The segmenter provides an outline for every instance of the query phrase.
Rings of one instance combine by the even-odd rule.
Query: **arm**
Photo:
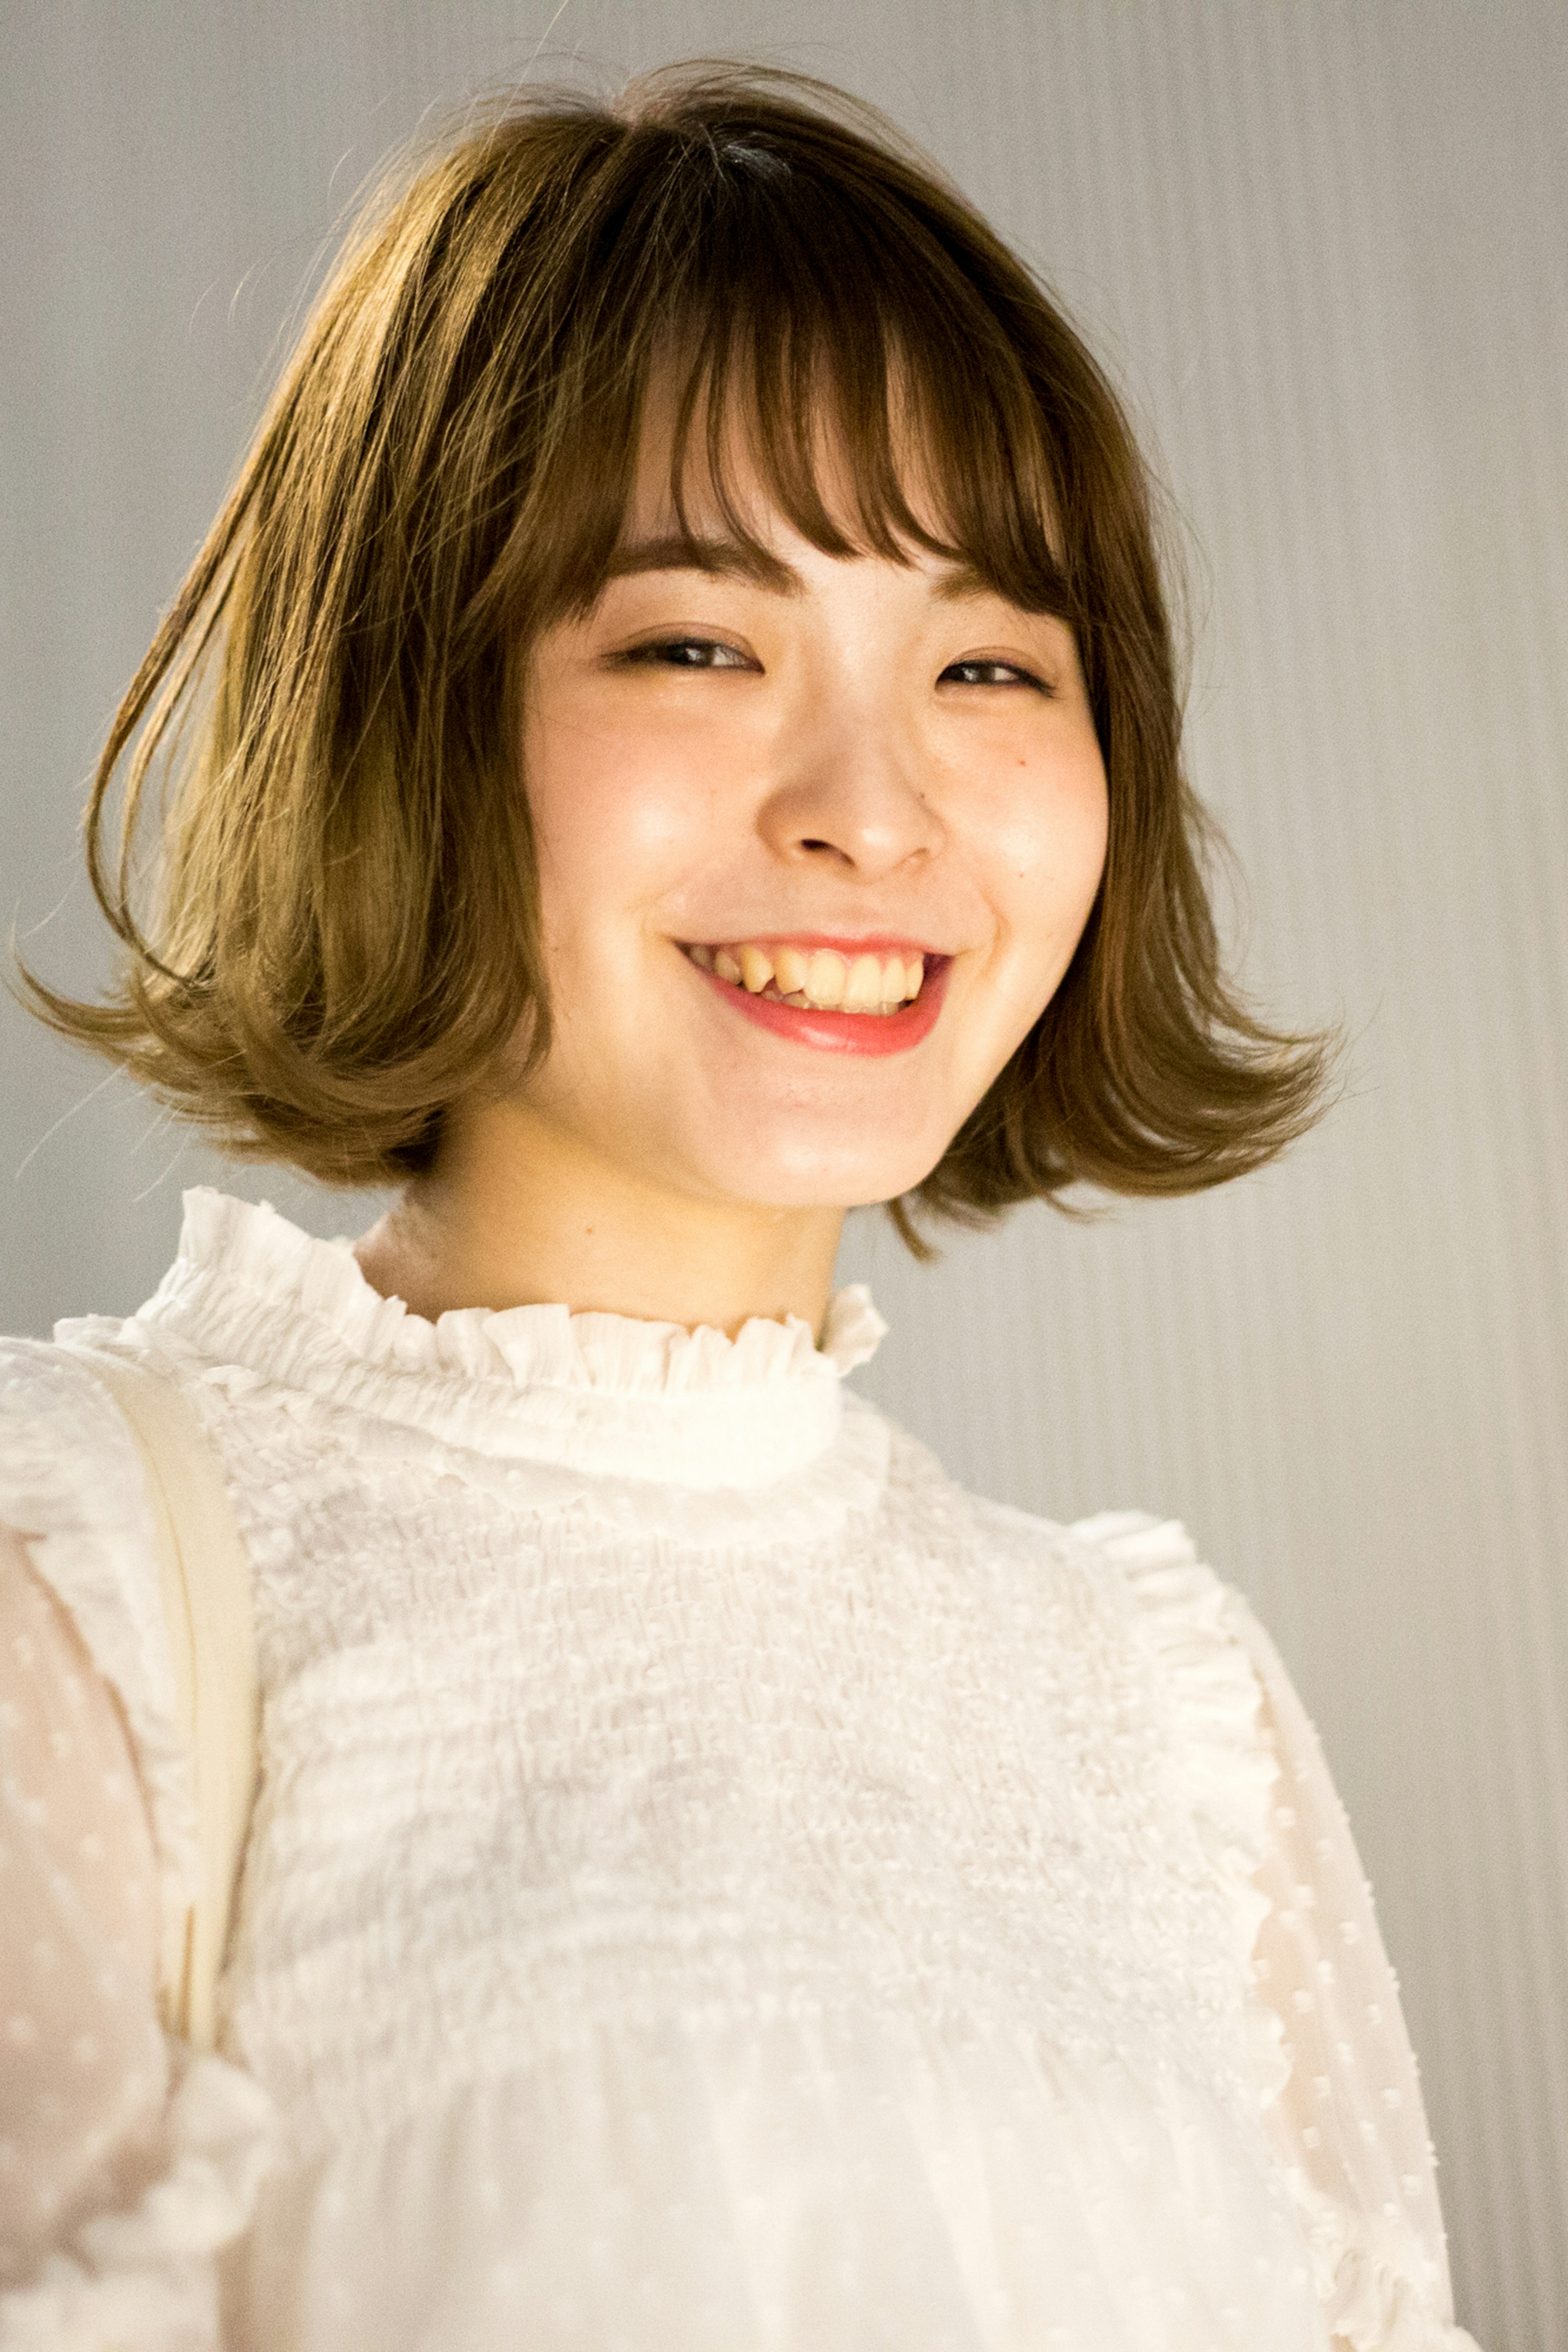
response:
[[[245,2231],[275,2141],[271,2103],[250,2077],[218,2056],[198,2056],[163,2032],[157,2008],[162,1921],[189,1901],[191,1763],[177,1725],[155,1548],[136,1447],[105,1387],[55,1348],[0,1340],[0,2352],[216,2352],[219,2252]]]
[[[128,2205],[145,2185],[169,2089],[169,2060],[156,2014],[158,1883],[150,1828],[119,1706],[59,1603],[33,1572],[22,1538],[0,1528],[0,2279],[26,2278],[47,2250],[92,2210]]]
[[[1394,1979],[1375,1922],[1372,1896],[1319,1742],[1272,1643],[1242,1601],[1231,1594],[1227,1612],[1263,1687],[1260,1730],[1279,1759],[1269,1840],[1257,1884],[1269,1904],[1254,1948],[1255,1990],[1290,2068],[1288,2081],[1265,2113],[1268,2129],[1308,2216],[1318,2278],[1337,2352],[1474,2352],[1471,2337],[1454,2326],[1445,2241],[1425,2111]]]

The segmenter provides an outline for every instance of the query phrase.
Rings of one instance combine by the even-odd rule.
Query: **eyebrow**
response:
[[[741,578],[782,593],[804,593],[804,583],[795,568],[760,547],[730,538],[673,535],[623,544],[615,551],[605,569],[605,581],[653,572],[694,571],[725,577]]]
[[[784,560],[748,542],[730,538],[672,535],[622,544],[612,555],[605,570],[605,581],[656,572],[695,571],[717,576],[742,579],[781,594],[795,596],[805,593],[805,584],[798,572]],[[975,595],[1000,593],[972,562],[963,562],[949,568],[933,582],[933,593],[942,601],[957,601]]]

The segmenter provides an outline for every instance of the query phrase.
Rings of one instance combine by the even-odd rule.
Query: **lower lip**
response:
[[[929,961],[919,995],[900,1012],[885,1014],[861,1014],[798,1007],[752,993],[694,964],[690,967],[731,1006],[758,1025],[793,1042],[825,1052],[868,1055],[889,1055],[910,1050],[928,1035],[938,1019],[952,966],[951,957]]]

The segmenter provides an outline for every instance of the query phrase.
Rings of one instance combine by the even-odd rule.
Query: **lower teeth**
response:
[[[802,992],[783,996],[774,986],[771,984],[757,993],[764,1000],[784,1004],[795,1009],[832,1011],[841,1013],[850,1009],[840,1005],[817,1005]],[[852,1008],[865,1017],[885,1017],[904,1008],[901,1003]]]

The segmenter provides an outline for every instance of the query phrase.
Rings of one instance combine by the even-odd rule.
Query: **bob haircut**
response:
[[[654,74],[609,106],[568,94],[522,92],[372,205],[322,291],[230,496],[114,719],[85,819],[91,884],[125,950],[112,993],[81,1003],[24,975],[32,1003],[58,1030],[112,1057],[238,1156],[287,1160],[330,1183],[395,1182],[431,1165],[447,1106],[536,1066],[550,1036],[518,706],[532,641],[601,590],[623,526],[650,376],[676,394],[670,492],[679,530],[694,461],[737,538],[755,540],[724,473],[734,425],[783,514],[822,551],[907,559],[911,547],[963,561],[1020,607],[1061,615],[1075,632],[1109,781],[1108,863],[1085,933],[1052,1003],[921,1185],[889,1208],[918,1255],[913,1207],[971,1223],[1082,1181],[1126,1195],[1192,1192],[1258,1167],[1311,1123],[1323,1089],[1327,1046],[1261,1027],[1226,983],[1204,872],[1210,829],[1179,768],[1180,688],[1156,551],[1151,485],[1116,395],[1058,307],[963,197],[880,117],[824,85],[785,74],[701,63]],[[145,926],[132,907],[138,819],[155,773],[163,783],[154,899]],[[826,434],[837,436],[854,512],[830,512],[819,482]],[[912,510],[897,457],[913,446],[936,519]],[[106,801],[122,766],[127,781],[117,856],[105,846]]]

